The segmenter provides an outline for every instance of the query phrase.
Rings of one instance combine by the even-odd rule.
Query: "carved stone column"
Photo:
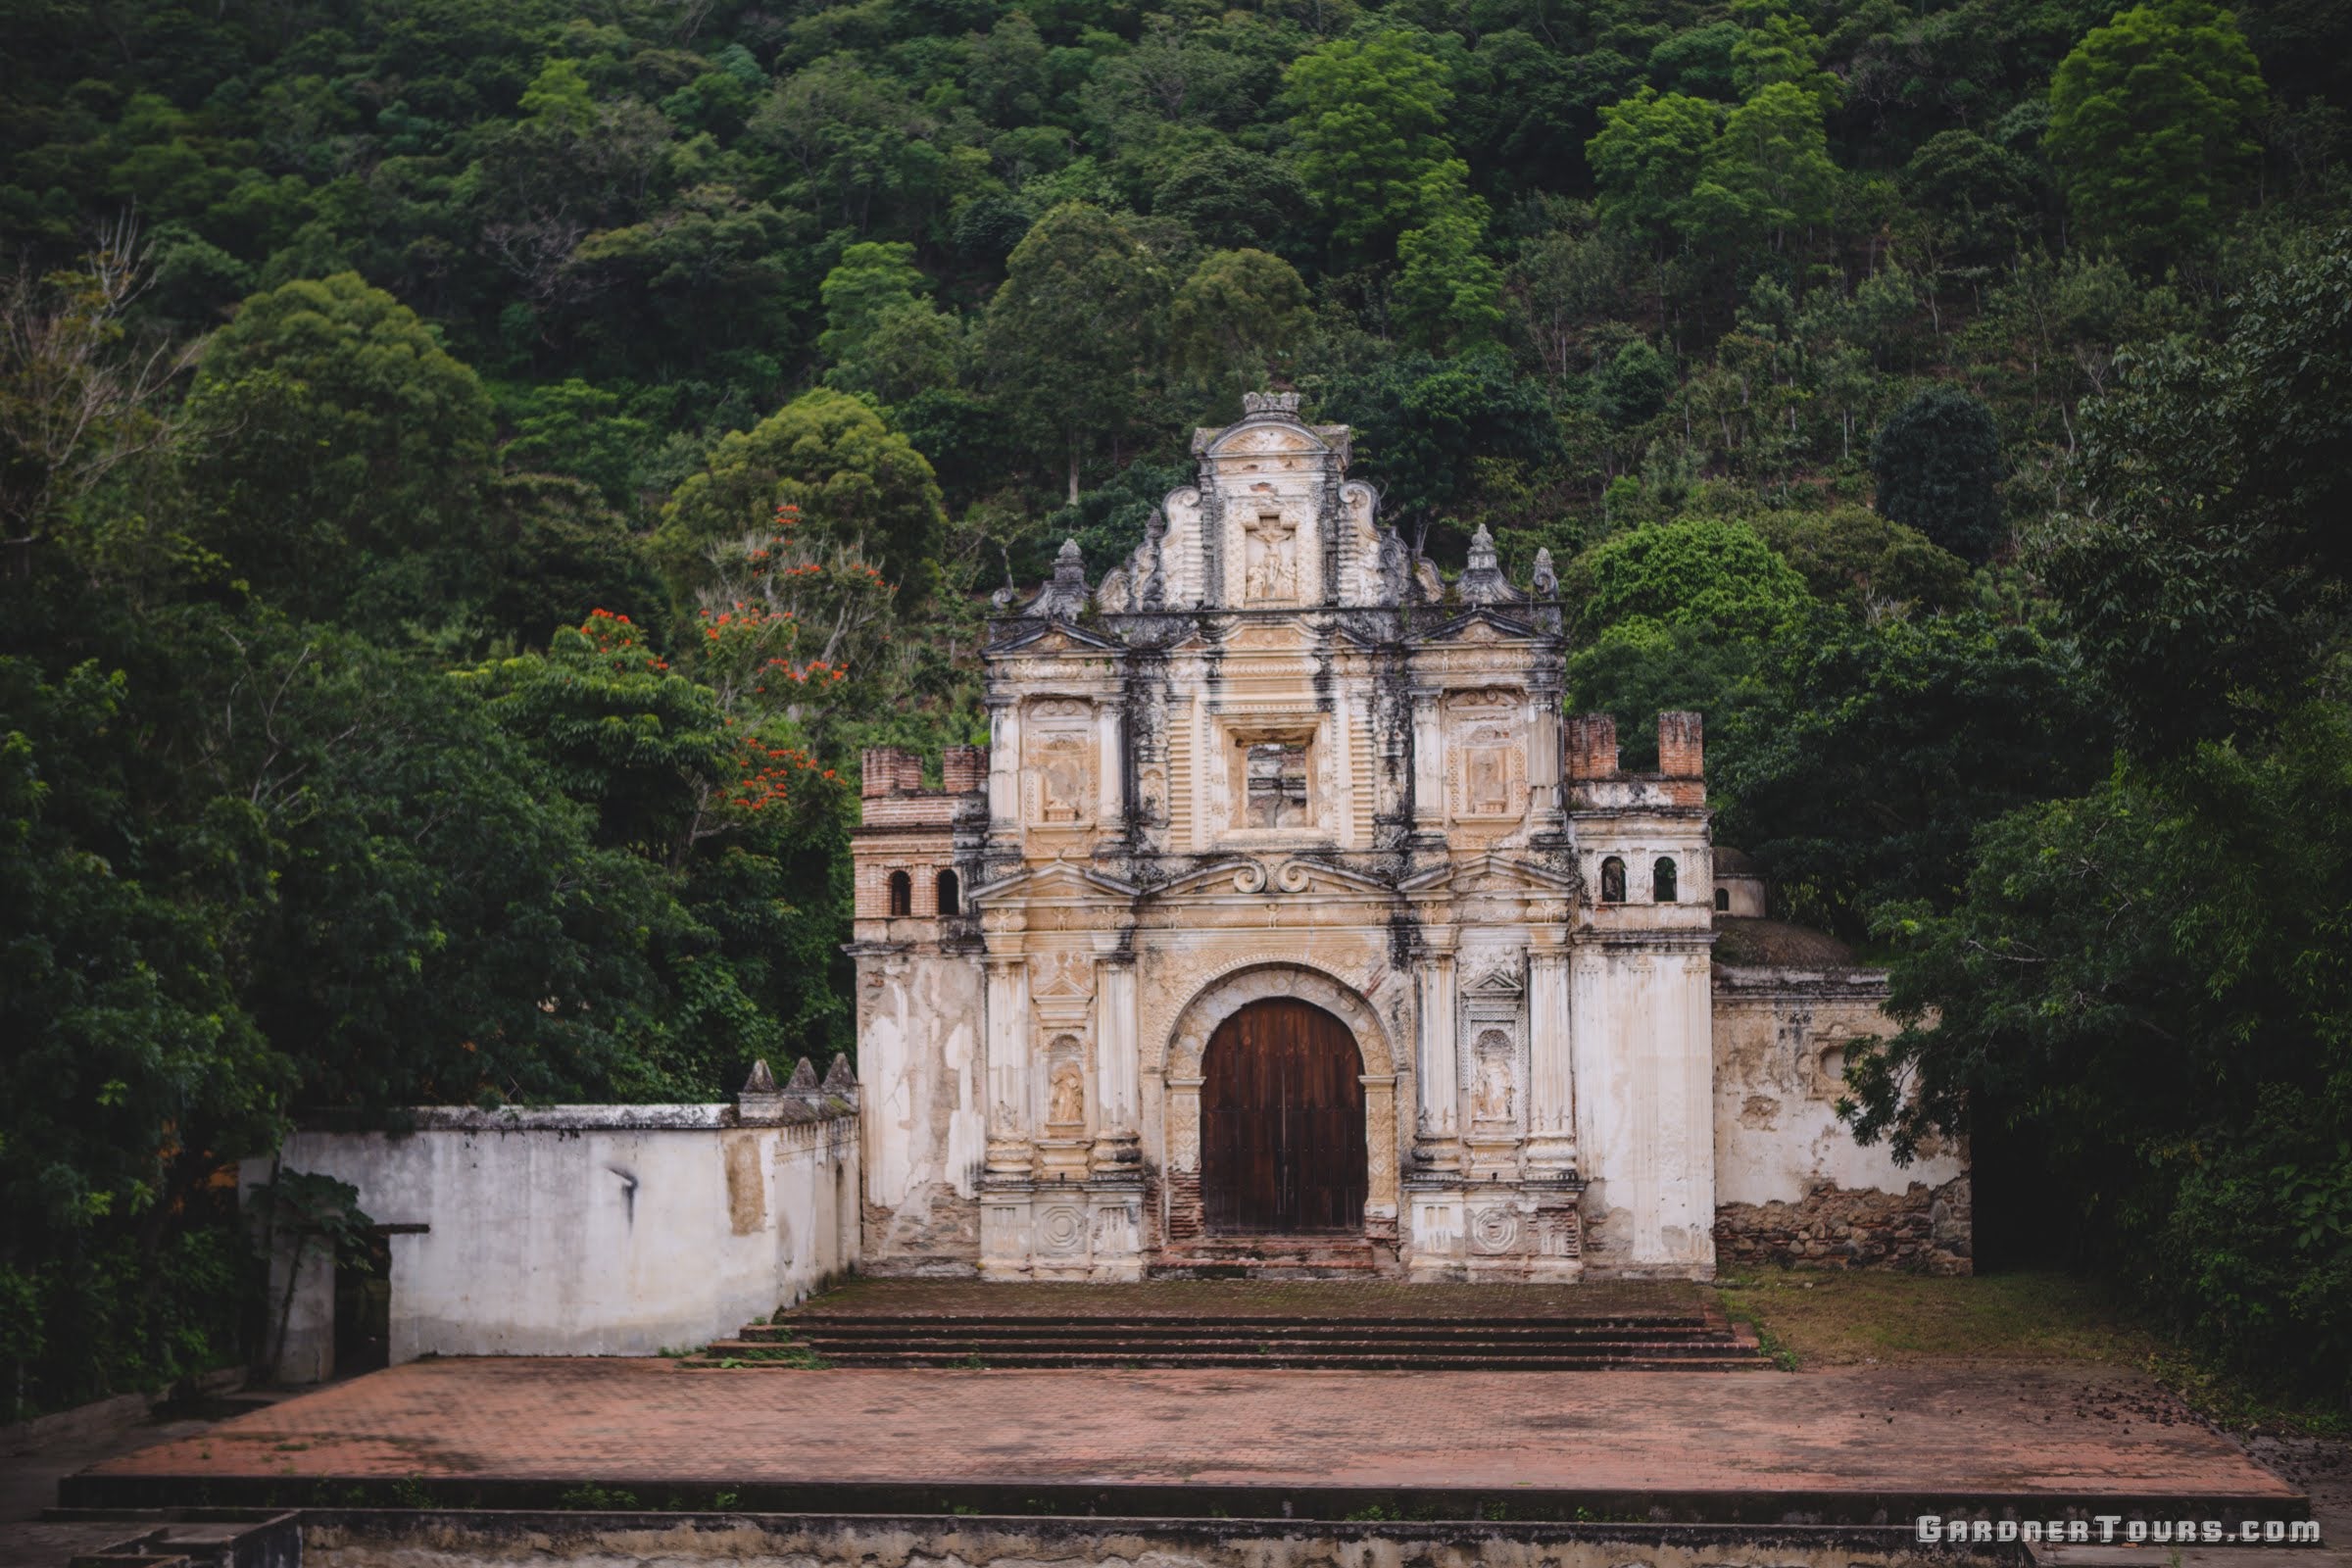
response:
[[[1139,1169],[1140,1085],[1136,970],[1131,955],[1113,953],[1097,955],[1095,974],[1096,1039],[1100,1106],[1093,1161],[1098,1172],[1107,1169]]]
[[[1106,828],[1116,828],[1123,819],[1126,765],[1122,743],[1122,722],[1119,707],[1113,702],[1103,702],[1097,705],[1099,793],[1097,822]]]
[[[1529,1059],[1530,1071],[1526,1163],[1529,1176],[1558,1176],[1576,1167],[1574,1078],[1567,950],[1558,931],[1534,932],[1528,958]]]
[[[1028,1176],[1031,1164],[1031,1145],[1029,1068],[1030,1043],[1028,963],[1023,954],[992,952],[986,956],[986,1069],[989,1099],[986,1166],[991,1176]]]
[[[1460,1161],[1459,1078],[1454,934],[1449,928],[1432,927],[1423,931],[1427,949],[1420,967],[1416,1073],[1419,1099],[1415,1164],[1438,1169],[1457,1169]]]
[[[1441,828],[1445,819],[1443,731],[1440,704],[1441,693],[1433,689],[1416,689],[1412,693],[1414,808],[1414,824],[1417,829]]]
[[[1396,1074],[1360,1075],[1364,1095],[1368,1148],[1367,1231],[1395,1240],[1398,1222],[1399,1185],[1397,1152],[1399,1145],[1396,1123]]]
[[[1008,833],[1016,830],[1020,813],[1019,785],[1021,739],[1018,702],[1014,697],[999,695],[986,700],[991,715],[990,765],[988,779],[989,813],[992,831]]]
[[[1559,792],[1562,751],[1557,693],[1533,693],[1528,733],[1527,780],[1535,815],[1547,828],[1556,826],[1561,805]]]

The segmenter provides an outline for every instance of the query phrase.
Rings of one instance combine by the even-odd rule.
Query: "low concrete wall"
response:
[[[1107,1565],[1111,1568],[1722,1568],[1728,1564],[1769,1564],[1773,1568],[1949,1568],[1964,1563],[2028,1568],[2031,1558],[2020,1545],[1956,1547],[1920,1545],[1901,1528],[1768,1528],[1456,1523],[1302,1523],[1155,1519],[957,1519],[760,1515],[318,1514],[306,1518],[303,1568],[540,1568],[553,1560],[581,1568],[1044,1568],[1048,1565]]]
[[[701,1345],[798,1299],[858,1260],[858,1134],[854,1107],[836,1102],[801,1120],[748,1125],[731,1105],[565,1106],[489,1112],[442,1106],[418,1110],[411,1133],[297,1131],[282,1149],[283,1167],[351,1182],[369,1220],[390,1229],[390,1359],[397,1362],[437,1354],[645,1354]],[[306,1264],[277,1371],[288,1382],[332,1375],[332,1274]],[[268,1162],[248,1163],[245,1183],[268,1181]]]

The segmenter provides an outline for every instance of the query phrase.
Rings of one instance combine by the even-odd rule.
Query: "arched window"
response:
[[[887,882],[888,915],[895,917],[911,915],[911,878],[904,869],[891,871]]]
[[[1603,859],[1600,869],[1600,897],[1603,904],[1620,904],[1627,901],[1626,867],[1623,859],[1612,856]]]
[[[1715,890],[1714,899],[1714,906],[1717,912],[1728,912],[1730,908],[1730,894],[1727,888],[1719,887]]]
[[[1678,895],[1676,862],[1669,857],[1659,857],[1653,864],[1653,902],[1662,904],[1677,902]]]
[[[958,875],[952,869],[942,869],[937,873],[936,882],[937,914],[942,918],[955,917],[960,913]]]

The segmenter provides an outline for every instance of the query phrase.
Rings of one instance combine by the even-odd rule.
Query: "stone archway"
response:
[[[1334,1016],[1351,1034],[1361,1058],[1367,1187],[1363,1208],[1366,1233],[1394,1238],[1397,1218],[1398,1173],[1396,1054],[1381,1017],[1358,992],[1328,974],[1296,962],[1270,961],[1242,966],[1209,980],[1181,1009],[1160,1053],[1164,1090],[1165,1235],[1173,1243],[1203,1235],[1200,1184],[1203,1065],[1208,1045],[1219,1026],[1253,1002],[1276,998],[1298,999]]]

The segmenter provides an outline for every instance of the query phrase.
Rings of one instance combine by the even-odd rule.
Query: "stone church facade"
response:
[[[1968,1267],[1965,1152],[1933,1150],[1906,1171],[1849,1140],[1833,1114],[1845,1041],[1886,1031],[1883,982],[1827,939],[1765,919],[1761,884],[1711,845],[1698,714],[1661,714],[1656,771],[1622,770],[1611,719],[1563,715],[1559,583],[1541,555],[1525,587],[1507,580],[1482,531],[1460,579],[1446,585],[1380,523],[1376,491],[1348,475],[1349,430],[1301,422],[1292,395],[1258,395],[1234,426],[1196,433],[1199,481],[1168,496],[1136,553],[1092,583],[1073,544],[1034,601],[1004,605],[985,655],[990,745],[949,750],[931,786],[918,757],[887,747],[866,754],[854,908],[867,1271],[1118,1281],[1158,1273],[1378,1274],[1434,1279],[1571,1280],[1586,1274],[1710,1276],[1720,1258]]]

